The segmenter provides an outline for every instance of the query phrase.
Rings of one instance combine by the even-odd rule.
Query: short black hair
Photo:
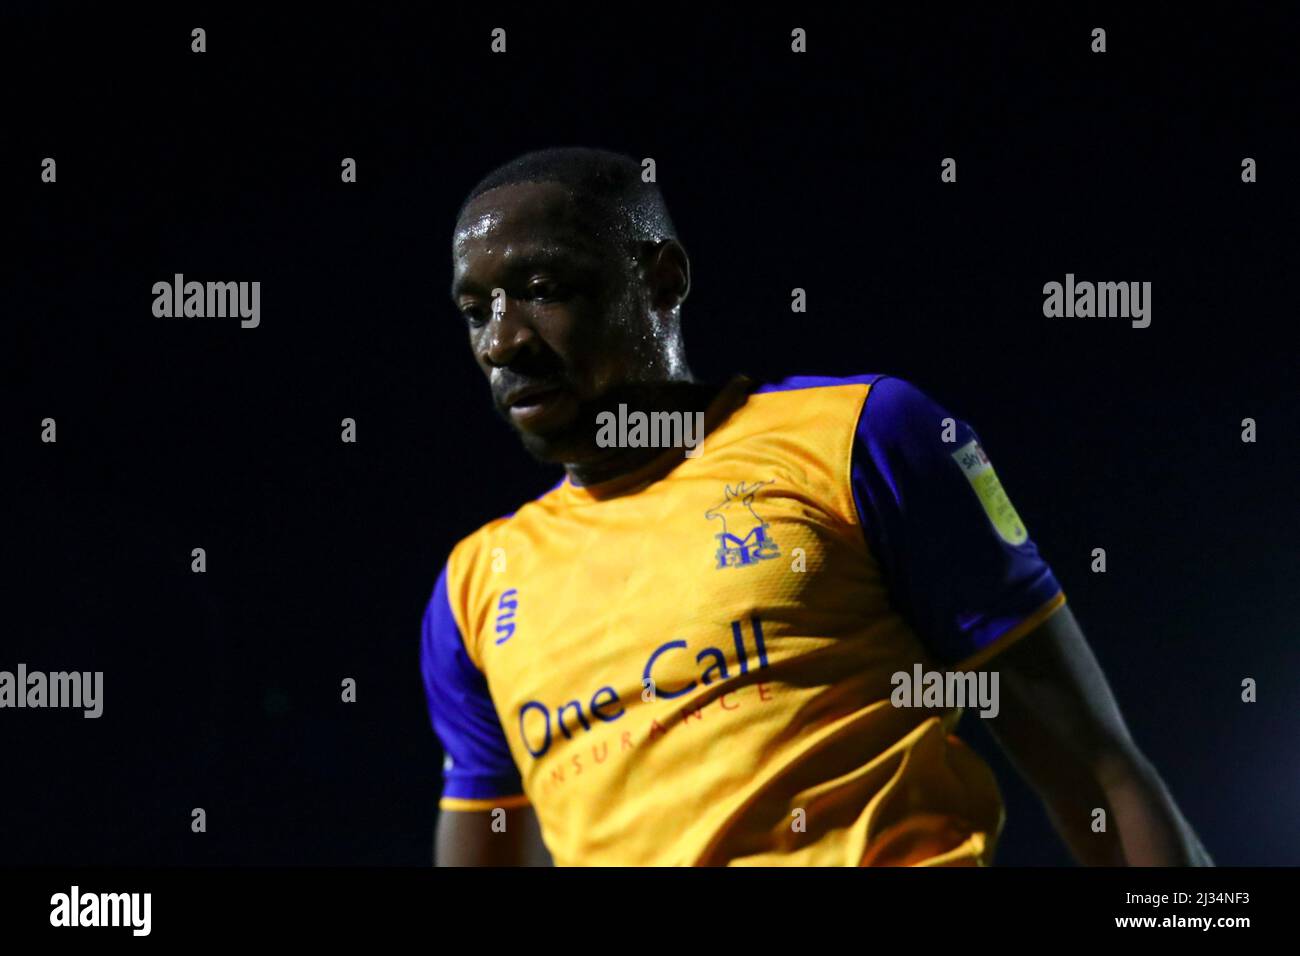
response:
[[[553,182],[567,187],[578,202],[594,213],[596,221],[608,225],[616,236],[626,241],[657,241],[677,235],[657,183],[643,181],[641,162],[623,154],[587,147],[556,147],[526,153],[493,170],[473,188],[462,203],[457,215],[458,222],[471,202],[483,193],[501,186],[532,182]]]

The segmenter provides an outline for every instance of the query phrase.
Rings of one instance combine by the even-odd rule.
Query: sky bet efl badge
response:
[[[991,463],[977,441],[972,440],[952,454],[973,488],[986,513],[1000,536],[1011,545],[1019,545],[1027,540],[1027,532],[997,477]]]

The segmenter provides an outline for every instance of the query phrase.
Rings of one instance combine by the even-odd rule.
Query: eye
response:
[[[481,328],[486,322],[487,317],[485,312],[480,306],[465,306],[460,310],[462,316],[471,328]]]
[[[554,299],[562,297],[566,290],[557,282],[548,278],[538,278],[529,284],[528,289],[533,299]]]

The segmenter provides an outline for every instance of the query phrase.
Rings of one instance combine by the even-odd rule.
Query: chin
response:
[[[524,446],[531,456],[540,462],[548,464],[566,464],[580,462],[590,457],[593,451],[591,436],[582,434],[572,427],[557,431],[544,433],[517,431]]]

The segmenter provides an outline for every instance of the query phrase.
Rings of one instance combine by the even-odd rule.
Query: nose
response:
[[[521,351],[529,350],[535,346],[537,335],[523,308],[516,302],[504,296],[501,300],[502,308],[494,311],[485,326],[480,341],[481,355],[485,364],[492,367],[508,366]]]

